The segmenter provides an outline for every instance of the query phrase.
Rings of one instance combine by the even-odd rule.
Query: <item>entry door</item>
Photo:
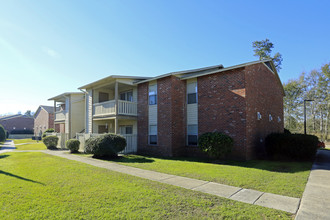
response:
[[[99,134],[108,133],[108,128],[104,125],[99,125],[98,128],[98,132]]]

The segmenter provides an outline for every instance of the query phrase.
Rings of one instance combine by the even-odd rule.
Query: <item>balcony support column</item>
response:
[[[116,80],[115,85],[115,114],[117,117],[118,113],[118,83]]]
[[[119,132],[118,119],[116,116],[114,122],[115,120],[115,134],[118,134]]]
[[[54,99],[54,121],[56,118],[56,102]],[[53,123],[54,129],[55,130],[55,123]],[[57,131],[55,131],[55,132],[56,132]]]

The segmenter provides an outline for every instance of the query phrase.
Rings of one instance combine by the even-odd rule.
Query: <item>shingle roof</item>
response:
[[[51,106],[40,105],[41,109],[42,108],[49,113],[54,113],[54,108],[55,107]]]

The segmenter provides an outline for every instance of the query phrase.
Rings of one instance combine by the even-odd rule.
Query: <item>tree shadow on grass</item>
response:
[[[17,178],[21,180],[28,181],[33,183],[42,184],[40,185],[44,185],[46,184],[36,181],[26,178],[10,173],[0,170],[0,174],[3,174],[8,176]]]
[[[0,155],[0,159],[2,159],[10,156],[8,155]]]

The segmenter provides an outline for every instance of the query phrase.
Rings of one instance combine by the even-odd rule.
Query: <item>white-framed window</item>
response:
[[[190,145],[197,145],[198,135],[198,125],[188,125],[187,128],[187,144]]]
[[[270,113],[269,115],[269,121],[272,121],[273,119],[272,115]]]
[[[127,91],[125,92],[121,92],[120,95],[120,100],[128,101],[133,102],[133,91]]]
[[[260,112],[257,112],[257,120],[261,120],[262,118],[262,116]]]
[[[187,86],[187,104],[193,104],[197,103],[197,82],[191,82],[193,83],[188,83]]]
[[[278,116],[278,122],[281,122],[281,118],[282,117]]]
[[[149,105],[156,105],[157,103],[157,84],[153,84],[155,85],[149,85]]]
[[[150,125],[149,128],[149,144],[153,145],[157,145],[157,125]]]

